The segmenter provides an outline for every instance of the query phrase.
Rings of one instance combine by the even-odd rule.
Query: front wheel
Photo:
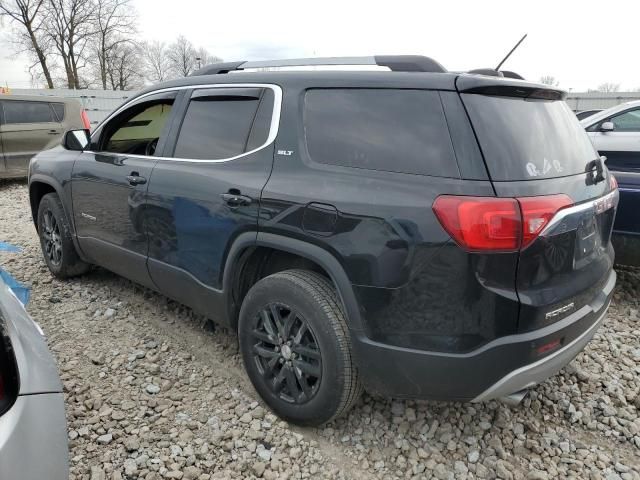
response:
[[[77,254],[73,240],[70,225],[60,200],[56,193],[49,193],[42,197],[39,205],[37,219],[38,233],[45,262],[53,275],[59,278],[68,278],[85,273],[90,269],[90,265],[82,261]]]
[[[340,416],[349,410],[358,400],[362,392],[362,387],[352,355],[349,334],[344,314],[334,288],[324,277],[313,272],[302,270],[289,270],[268,276],[256,283],[246,295],[241,308],[239,323],[239,339],[243,362],[254,387],[270,408],[283,419],[299,425],[320,425]]]

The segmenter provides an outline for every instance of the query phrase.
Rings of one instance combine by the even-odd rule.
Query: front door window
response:
[[[169,117],[173,101],[172,99],[166,99],[160,102],[143,103],[132,107],[109,124],[102,138],[100,151],[105,152],[153,156],[155,154],[156,146]]]

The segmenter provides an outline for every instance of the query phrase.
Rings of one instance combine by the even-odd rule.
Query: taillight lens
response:
[[[83,109],[81,113],[81,118],[85,129],[90,129],[91,128],[90,121],[87,114],[85,110]]]
[[[558,211],[573,204],[572,200],[565,194],[534,197],[522,197],[517,199],[520,205],[522,216],[522,243],[520,248],[524,248],[534,241],[541,232]]]
[[[434,211],[438,219],[444,228],[458,244],[467,250],[474,251],[490,250],[495,251],[514,251],[518,249],[520,244],[521,219],[517,200],[510,198],[472,197],[443,195],[437,198],[433,206]]]
[[[610,173],[609,176],[609,181],[611,190],[614,190],[618,188],[618,184],[617,180],[614,175]]]
[[[433,204],[433,209],[441,225],[463,249],[470,251],[512,252],[525,248],[535,239],[558,211],[572,204],[571,199],[565,195],[556,195],[537,197],[505,198],[441,195]]]

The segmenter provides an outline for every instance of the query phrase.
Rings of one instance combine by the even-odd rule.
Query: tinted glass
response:
[[[587,163],[599,157],[586,133],[571,110],[564,101],[530,100],[519,98],[490,96],[475,94],[463,94],[462,97],[468,111],[491,175],[493,180],[523,180],[558,177],[577,174],[585,171]]]
[[[578,120],[582,120],[591,116],[601,111],[602,110],[586,110],[588,111],[584,111],[576,113],[576,118],[577,116]]]
[[[274,92],[270,89],[265,89],[253,123],[247,146],[247,151],[250,151],[260,147],[266,142],[270,131],[274,102]]]
[[[610,121],[614,123],[615,131],[619,131],[640,132],[640,110],[632,110],[612,118]]]
[[[53,112],[47,102],[15,101],[5,101],[3,104],[6,124],[39,123],[56,122]]]
[[[102,151],[143,155],[153,155],[155,151],[155,146],[168,120],[172,106],[173,100],[163,100],[165,101],[135,105],[108,124],[106,134],[102,144]]]
[[[50,104],[53,109],[57,119],[57,121],[62,122],[64,119],[64,112],[65,114],[64,104],[60,103],[52,103]]]
[[[221,159],[230,158],[247,151],[247,146],[249,135],[259,104],[259,99],[251,97],[210,96],[212,97],[200,97],[192,99],[187,110],[176,145],[174,156],[178,158],[207,159]]]
[[[305,98],[304,126],[309,154],[313,160],[321,163],[368,169],[450,177],[460,177],[440,99],[437,92],[420,90],[362,89],[317,89],[308,91]]]

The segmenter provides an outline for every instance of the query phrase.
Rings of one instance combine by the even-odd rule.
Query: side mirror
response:
[[[79,129],[75,130],[70,130],[65,133],[62,145],[65,149],[73,151],[83,151],[90,143],[90,131],[87,129]]]
[[[600,125],[600,131],[603,132],[611,132],[615,130],[615,126],[613,122],[609,121],[605,122]]]

